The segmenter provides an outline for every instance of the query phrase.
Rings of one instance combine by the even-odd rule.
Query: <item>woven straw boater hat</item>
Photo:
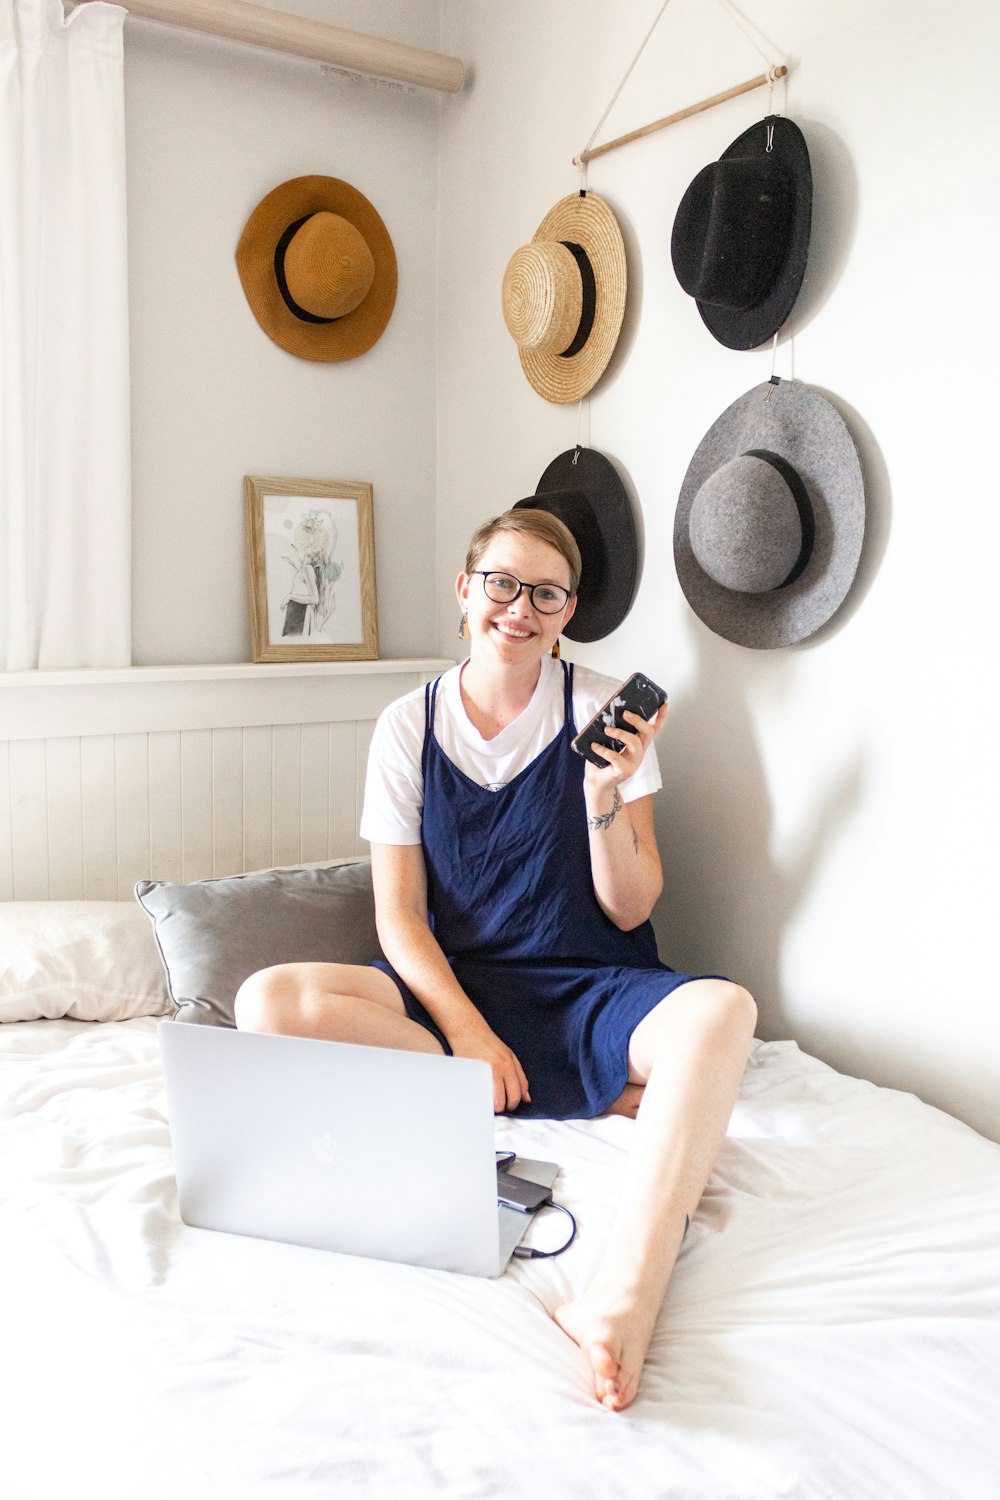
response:
[[[865,491],[859,459],[847,426],[830,401],[800,381],[767,381],[744,394],[717,419],[697,447],[682,484],[674,524],[674,554],[678,578],[692,610],[719,636],[743,646],[761,649],[783,647],[808,638],[827,622],[845,600],[858,570],[865,529]]]
[[[561,199],[544,218],[530,243],[516,250],[506,267],[502,288],[503,315],[529,382],[545,399],[557,403],[573,402],[587,394],[601,377],[614,351],[624,316],[627,280],[625,250],[619,225],[608,205],[594,193],[583,192]]]
[[[397,263],[392,241],[379,214],[365,196],[343,180],[313,174],[289,180],[265,196],[250,215],[237,247],[236,260],[243,289],[255,317],[268,336],[291,354],[314,361],[344,361],[365,353],[379,338],[389,321],[397,293]]]

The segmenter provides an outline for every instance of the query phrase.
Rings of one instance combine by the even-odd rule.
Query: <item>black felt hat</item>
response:
[[[671,258],[680,286],[696,300],[702,320],[716,339],[730,349],[752,349],[772,338],[788,317],[799,293],[807,260],[811,223],[812,195],[811,165],[805,139],[797,126],[782,116],[769,116],[740,135],[718,160],[703,168],[688,187],[677,210],[671,238]]]
[[[638,572],[638,539],[630,499],[615,467],[605,456],[593,449],[578,447],[564,451],[549,464],[540,479],[535,495],[516,502],[515,508],[543,509],[564,522],[576,540],[582,559],[582,572],[577,597],[577,608],[563,632],[570,639],[582,642],[596,641],[611,633],[624,620],[633,602]]]

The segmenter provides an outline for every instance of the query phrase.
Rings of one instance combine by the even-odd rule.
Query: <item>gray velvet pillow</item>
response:
[[[156,940],[179,1021],[234,1027],[234,997],[246,977],[260,969],[285,962],[316,961],[364,964],[382,955],[376,934],[370,862],[362,860],[315,868],[284,869],[183,884],[141,880],[135,887],[136,897],[152,920]]]

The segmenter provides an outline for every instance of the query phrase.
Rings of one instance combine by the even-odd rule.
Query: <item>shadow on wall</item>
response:
[[[843,142],[826,126],[814,121],[798,119],[808,146],[813,183],[813,208],[808,257],[803,283],[791,315],[782,330],[781,342],[802,331],[837,293],[840,280],[850,256],[856,231],[858,204],[857,176],[854,164]]]
[[[888,547],[892,524],[892,493],[885,459],[871,429],[854,407],[839,394],[815,384],[814,389],[839,411],[850,431],[856,447],[864,478],[866,513],[864,542],[856,577],[849,593],[841,607],[823,627],[797,650],[809,650],[827,640],[846,624],[862,606],[875,581]]]
[[[726,973],[753,990],[759,1009],[758,1035],[773,1040],[794,1035],[781,979],[784,935],[806,898],[823,857],[845,819],[860,803],[864,787],[862,751],[855,749],[826,787],[817,789],[811,810],[794,836],[784,831],[781,845],[790,852],[776,857],[773,801],[750,706],[763,689],[773,703],[791,688],[795,659],[822,646],[861,609],[875,581],[888,546],[892,522],[892,496],[887,466],[870,427],[841,396],[816,387],[842,414],[855,441],[864,477],[866,500],[865,536],[857,576],[843,605],[818,632],[789,651],[756,651],[737,646],[716,636],[690,612],[687,625],[697,652],[697,668],[690,691],[673,703],[663,746],[665,791],[657,800],[658,837],[664,861],[665,893],[654,917],[663,960],[679,969]],[[823,929],[823,944],[854,943],[853,934]],[[808,776],[809,724],[805,724],[799,757]],[[817,943],[816,969],[825,961]],[[797,1013],[809,997],[796,996]]]
[[[630,220],[616,199],[607,193],[597,195],[602,197],[614,214],[622,234],[625,250],[628,291],[622,325],[615,347],[601,381],[602,390],[607,391],[616,382],[621,371],[627,365],[641,322],[644,286],[642,254],[638,238]]]
[[[790,674],[783,653],[750,651],[720,639],[692,617],[690,627],[700,660],[693,690],[676,703],[665,749],[665,794],[658,799],[658,836],[664,859],[665,892],[654,920],[663,960],[675,968],[727,975],[752,990],[759,1008],[758,1036],[777,1040],[793,1035],[780,976],[783,936],[806,895],[836,826],[859,803],[863,782],[861,755],[858,751],[817,796],[812,812],[780,861],[775,855],[773,803],[749,705],[750,688],[762,682],[779,695]]]

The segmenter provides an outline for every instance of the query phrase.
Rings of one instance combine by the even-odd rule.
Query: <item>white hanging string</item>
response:
[[[784,362],[787,373],[782,377],[776,376],[776,357],[781,331],[780,327],[775,333],[772,343],[770,375],[766,384],[767,388],[764,398],[765,404],[769,402],[774,389],[778,387],[783,381],[794,381],[795,377],[794,360],[794,353],[795,347],[794,336],[790,335],[782,346],[785,354]]]
[[[767,116],[774,115],[773,98],[775,81],[780,77],[785,78],[786,104],[787,111],[787,69],[773,59],[760,45],[753,33],[752,26],[730,0],[718,0],[719,5],[744,35],[767,65],[767,77],[769,88]],[[768,382],[769,388],[765,396],[765,403],[769,401],[773,389],[780,381],[775,375],[778,344],[780,328],[775,333],[772,341],[770,371]],[[772,149],[774,125],[769,125],[765,150],[768,154]]]
[[[718,0],[723,12],[743,34],[767,65],[765,73],[760,76],[599,146],[592,146],[595,140],[636,65],[670,0],[663,1],[640,46],[582,151],[572,159],[580,171],[580,193],[587,192],[587,167],[590,160],[720,103],[767,83],[769,88],[767,115],[774,114],[774,86],[778,80],[785,79],[784,105],[787,114],[787,63],[775,61],[756,38],[761,36],[773,51],[773,46],[763,33],[745,18],[731,0]]]
[[[757,27],[752,29],[752,24],[744,18],[740,12],[730,0],[718,0],[719,4],[748,39],[753,47],[766,63],[770,64],[774,61],[760,45],[753,34]],[[758,30],[756,35],[763,36]]]
[[[769,94],[767,114],[774,114],[773,101],[775,81],[784,78],[787,110],[787,65],[781,60],[776,60],[760,45],[754,33],[763,38],[763,33],[753,27],[730,0],[718,0],[719,5],[748,40],[765,63]],[[663,0],[639,47],[585,145],[575,160],[580,166],[580,192],[587,190],[587,154],[623,90],[670,1]],[[582,436],[585,414],[589,418],[589,397],[583,397],[579,404],[578,411],[576,451],[583,446]],[[772,346],[770,383],[774,384],[779,330],[775,333]],[[770,135],[766,150],[771,149]]]
[[[580,400],[578,408],[577,433],[575,446],[577,454],[581,448],[588,447],[590,442],[590,409],[589,394]],[[586,418],[586,435],[584,438],[584,424]],[[574,455],[574,465],[577,459]]]
[[[636,65],[652,34],[669,4],[669,0],[664,0],[659,9],[640,46],[588,140],[580,155],[589,150],[617,100]],[[580,160],[580,190],[585,192],[587,184],[587,162]]]
[[[784,68],[784,59],[775,60],[760,44],[756,37],[764,37],[763,33],[744,17],[731,0],[717,0],[720,6],[751,44],[754,49],[767,65],[767,76],[769,87],[768,115],[773,113],[773,97],[775,81],[780,77],[787,77],[787,69],[779,73],[778,68]],[[787,92],[787,80],[785,86]]]

